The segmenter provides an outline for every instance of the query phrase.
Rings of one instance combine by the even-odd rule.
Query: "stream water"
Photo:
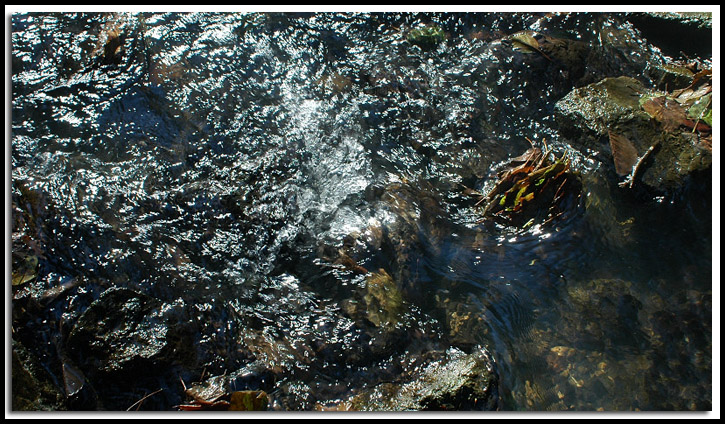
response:
[[[99,391],[98,409],[124,409],[161,386],[167,390],[146,400],[144,409],[169,409],[183,401],[177,386],[180,375],[187,383],[205,375],[235,375],[238,384],[270,391],[275,409],[312,409],[392,377],[400,360],[434,348],[488,349],[495,360],[504,410],[709,410],[712,406],[712,177],[697,179],[674,195],[635,195],[617,188],[606,153],[575,149],[559,134],[553,105],[574,87],[608,76],[630,75],[652,84],[647,71],[667,60],[622,14],[532,14],[522,13],[412,14],[154,13],[132,14],[14,14],[12,18],[12,193],[14,222],[23,215],[27,237],[13,236],[13,253],[32,252],[39,260],[37,279],[14,291],[15,303],[38,298],[41,306],[13,317],[13,338],[38,355],[47,370],[56,376],[63,342],[83,311],[109,287],[129,288],[162,300],[189,331],[195,365],[178,364],[166,375],[138,379],[115,392]],[[568,153],[583,183],[580,203],[556,224],[519,230],[481,226],[475,201],[463,194],[462,186],[484,192],[502,163],[530,148],[528,139]],[[358,264],[368,270],[385,269],[396,281],[410,309],[390,339],[372,340],[349,313],[350,299],[366,284],[363,275],[335,266],[325,253],[351,241],[359,249]],[[550,66],[544,58],[514,50],[500,39],[521,30],[534,30],[587,43],[609,55],[606,63],[578,69]],[[405,34],[423,24],[438,24],[447,37],[431,49],[411,44]],[[385,250],[365,241],[383,229],[398,243]],[[455,332],[450,316],[467,316],[466,332]]]

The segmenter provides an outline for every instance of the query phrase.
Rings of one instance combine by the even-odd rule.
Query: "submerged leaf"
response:
[[[710,126],[712,126],[712,111],[711,107],[712,99],[712,94],[710,93],[700,98],[695,102],[692,105],[687,111],[688,117],[694,120],[701,120],[706,123]]]
[[[38,257],[34,255],[28,255],[21,260],[13,263],[12,276],[12,285],[15,286],[21,285],[36,278],[38,273]]]
[[[230,402],[229,411],[262,411],[267,409],[268,401],[268,395],[263,391],[237,391],[232,393]]]
[[[636,149],[626,137],[609,131],[609,137],[612,154],[614,159],[615,169],[619,176],[624,176],[629,174],[632,172],[632,168],[637,161],[639,155]]]

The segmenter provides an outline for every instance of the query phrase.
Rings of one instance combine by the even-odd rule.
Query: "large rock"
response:
[[[581,148],[610,152],[610,134],[616,134],[630,142],[638,158],[642,158],[649,149],[653,149],[647,161],[643,163],[636,178],[646,185],[658,191],[668,191],[682,185],[688,175],[698,171],[710,170],[712,161],[712,153],[699,134],[686,126],[653,117],[643,107],[649,99],[663,99],[670,94],[648,89],[636,79],[629,77],[610,78],[573,90],[556,104],[555,110],[561,133]],[[674,111],[674,107],[661,109],[667,112]]]
[[[630,77],[619,77],[617,78],[607,78],[599,82],[575,89],[555,104],[556,117],[562,133],[588,148],[599,149],[608,142],[602,138],[611,130],[625,131],[629,128],[633,129],[647,127],[651,117],[639,107],[639,100],[641,95],[650,92],[637,80]]]

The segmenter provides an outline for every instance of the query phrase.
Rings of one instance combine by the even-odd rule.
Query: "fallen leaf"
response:
[[[523,53],[539,53],[549,61],[553,61],[541,48],[540,44],[536,37],[536,33],[532,31],[520,31],[508,37],[508,39],[511,43],[513,48]]]
[[[28,255],[13,264],[12,275],[12,286],[19,286],[36,278],[38,274],[38,257],[34,255]]]
[[[513,47],[517,50],[527,53],[533,53],[539,51],[539,44],[532,32],[522,31],[511,35],[509,38],[512,43]]]
[[[629,139],[622,135],[609,131],[609,135],[610,145],[614,161],[615,169],[618,175],[621,176],[629,175],[639,156],[638,152]]]
[[[696,89],[688,88],[674,92],[673,93],[673,97],[681,104],[685,105],[693,103],[712,92],[712,86],[708,84],[709,85],[703,85]]]
[[[660,96],[660,97],[649,99],[642,104],[642,108],[652,117],[661,123],[666,131],[671,131],[682,125],[686,125],[689,120],[685,110],[677,101],[670,99],[665,96]]]

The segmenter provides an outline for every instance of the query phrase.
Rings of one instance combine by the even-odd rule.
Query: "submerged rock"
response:
[[[39,359],[17,342],[13,341],[12,352],[12,411],[49,411],[66,409],[63,403],[63,395],[54,383],[52,378],[40,363]]]
[[[68,347],[88,369],[94,371],[110,372],[129,369],[132,364],[146,363],[158,357],[168,343],[167,338],[168,328],[165,321],[163,303],[147,295],[123,288],[114,288],[106,291],[83,313],[68,337]]]
[[[471,347],[476,345],[481,337],[489,333],[489,325],[486,321],[482,303],[474,295],[469,295],[462,300],[457,300],[453,298],[448,290],[441,290],[435,296],[436,302],[436,306],[442,310],[445,316],[444,321],[446,327],[448,331],[448,337],[451,343],[456,346],[467,346]]]
[[[654,294],[643,296],[636,291],[636,282],[606,278],[578,282],[567,287],[568,300],[562,319],[550,326],[533,328],[529,338],[517,346],[518,350],[545,361],[546,370],[541,372],[543,380],[526,382],[524,386],[513,390],[512,395],[518,404],[537,410],[649,410],[654,399],[666,398],[664,409],[679,410],[707,410],[711,405],[699,399],[710,399],[711,382],[700,380],[686,370],[711,371],[707,347],[709,333],[693,329],[706,320],[701,309],[692,305],[709,304],[710,294],[691,290],[674,293],[671,298],[681,298],[674,302]],[[675,396],[671,391],[674,380],[684,389]],[[687,307],[681,308],[682,297],[687,297]]]
[[[380,269],[377,273],[370,274],[366,280],[367,290],[364,298],[367,308],[367,316],[370,321],[378,327],[385,326],[395,326],[400,319],[401,315],[404,311],[403,297],[392,278],[384,269]]]
[[[493,371],[494,367],[493,361],[486,350],[482,348],[470,355],[454,348],[440,354],[438,358],[394,383],[384,383],[355,396],[346,404],[351,410],[372,411],[455,410],[500,410],[500,400],[498,396],[498,379]]]

